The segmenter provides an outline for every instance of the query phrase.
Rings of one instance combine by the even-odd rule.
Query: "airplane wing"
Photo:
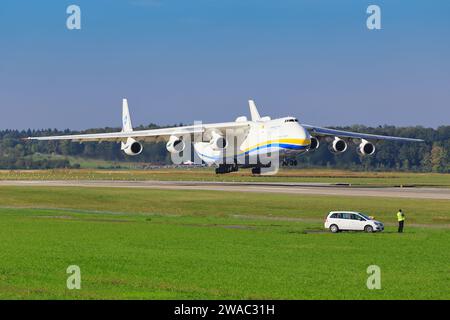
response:
[[[384,140],[394,141],[417,142],[422,142],[425,140],[419,139],[400,137],[369,134],[352,132],[348,131],[338,130],[321,127],[313,126],[305,124],[301,125],[308,130],[311,135],[316,136],[336,136],[342,138],[363,139],[371,141]]]
[[[210,129],[216,129],[222,131],[229,129],[244,129],[250,126],[247,122],[228,122],[224,123],[219,123],[185,126],[166,128],[145,130],[127,131],[107,133],[83,134],[72,135],[52,136],[30,137],[26,139],[31,140],[45,141],[54,140],[67,140],[83,142],[96,141],[114,141],[118,142],[126,140],[128,138],[132,138],[138,141],[150,141],[167,140],[171,135],[180,136],[190,134],[195,134],[202,133]]]
[[[207,124],[196,124],[189,126],[184,126],[167,128],[143,130],[133,130],[128,105],[127,99],[123,99],[122,106],[122,131],[118,132],[104,133],[82,134],[71,135],[53,136],[28,137],[27,140],[49,141],[50,140],[66,140],[82,142],[95,141],[110,141],[121,142],[125,141],[129,138],[132,138],[137,141],[154,141],[167,140],[171,135],[180,136],[204,133],[209,129],[215,129],[221,131],[225,134],[228,129],[238,130],[239,129],[245,129],[249,127],[249,121],[241,121]]]

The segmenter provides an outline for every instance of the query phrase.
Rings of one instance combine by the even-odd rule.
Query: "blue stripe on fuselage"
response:
[[[237,156],[247,155],[252,152],[262,149],[265,149],[273,147],[279,147],[280,149],[297,150],[303,150],[307,148],[307,146],[303,145],[288,144],[282,143],[271,143],[273,144],[269,144],[262,146],[260,146],[239,154]],[[222,156],[211,156],[200,153],[198,154],[206,158],[208,158],[214,160],[218,160],[222,158]]]

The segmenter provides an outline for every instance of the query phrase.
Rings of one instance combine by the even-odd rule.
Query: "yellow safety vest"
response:
[[[405,219],[405,217],[403,213],[402,212],[398,212],[397,215],[398,222],[399,221],[404,221]]]

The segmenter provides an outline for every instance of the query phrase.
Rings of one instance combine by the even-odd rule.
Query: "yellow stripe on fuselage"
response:
[[[243,152],[246,152],[252,149],[256,148],[270,144],[293,144],[301,146],[306,146],[311,144],[311,139],[293,139],[288,138],[284,139],[268,140],[267,141],[259,143],[243,150]]]

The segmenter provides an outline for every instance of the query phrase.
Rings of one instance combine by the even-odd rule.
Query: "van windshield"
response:
[[[360,213],[359,213],[361,216],[368,220],[372,220],[372,219],[365,215],[366,214]]]

